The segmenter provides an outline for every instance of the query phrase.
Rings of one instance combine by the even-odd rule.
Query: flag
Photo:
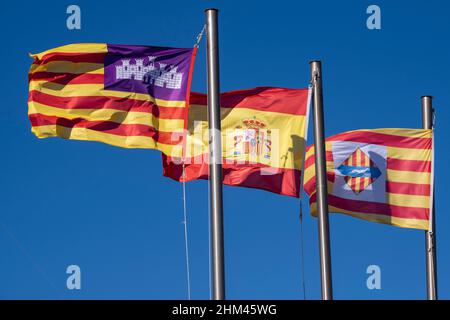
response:
[[[33,55],[34,60],[29,72],[29,88],[28,111],[33,133],[39,138],[58,137],[69,139],[98,141],[125,148],[144,148],[157,149],[168,154],[180,152],[182,148],[176,146],[182,141],[182,133],[187,123],[189,93],[196,48],[184,49],[161,47],[121,45],[114,45],[102,43],[68,44]]]
[[[221,112],[222,142],[223,176],[223,183],[228,185],[262,189],[287,196],[299,197],[301,183],[300,179],[303,165],[308,118],[309,100],[309,89],[292,89],[265,87],[259,87],[253,89],[234,91],[220,94]],[[207,95],[198,93],[191,93],[190,102],[186,152],[184,159],[163,156],[164,175],[178,181],[189,181],[197,179],[208,179],[209,168],[207,106]]]
[[[422,129],[375,129],[373,130],[356,130],[335,135],[326,139],[326,150],[329,211],[346,214],[365,220],[409,228],[429,229],[430,209],[432,205],[432,157],[433,153],[432,130]],[[316,215],[316,194],[314,148],[312,145],[307,148],[305,166],[304,189],[310,197],[311,214]]]

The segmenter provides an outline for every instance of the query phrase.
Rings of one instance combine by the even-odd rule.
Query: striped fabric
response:
[[[431,203],[432,177],[432,131],[423,129],[375,129],[373,130],[356,130],[335,135],[326,139],[326,149],[329,211],[346,214],[370,221],[384,223],[407,228],[428,229]],[[316,215],[316,196],[314,150],[313,146],[308,146],[306,154],[305,167],[304,188],[310,199],[311,214]]]
[[[59,137],[69,139],[97,141],[125,148],[145,148],[158,149],[164,153],[179,155],[182,149],[176,146],[181,143],[183,131],[187,124],[188,104],[195,49],[182,49],[158,47],[115,45],[90,43],[92,44],[71,44],[32,55],[34,60],[29,73],[29,87],[28,112],[32,127],[32,131],[38,138]]]
[[[301,172],[303,164],[308,117],[307,118],[309,94],[308,89],[293,89],[262,87],[251,89],[221,93],[223,183],[229,185],[261,189],[288,196],[299,197]],[[190,100],[189,120],[185,163],[185,176],[183,176],[182,160],[163,156],[164,175],[178,181],[189,181],[197,179],[208,179],[208,134],[207,111],[207,95],[198,93],[192,93]]]

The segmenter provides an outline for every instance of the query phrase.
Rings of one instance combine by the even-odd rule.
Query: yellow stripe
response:
[[[314,147],[310,148],[308,148],[310,149],[306,151],[305,155],[305,159],[313,155],[314,153]]]
[[[81,43],[79,44],[71,44],[58,47],[44,51],[40,53],[34,54],[30,54],[31,57],[36,57],[41,60],[43,56],[50,53],[54,53],[58,52],[59,53],[96,53],[107,52],[107,43]]]
[[[431,199],[427,196],[414,195],[400,194],[387,193],[387,203],[391,205],[420,208],[429,208],[430,200]]]
[[[331,212],[343,214],[358,218],[364,220],[375,222],[406,228],[412,228],[417,229],[428,230],[429,224],[429,220],[414,219],[410,219],[395,217],[388,216],[376,214],[363,214],[355,212],[344,210],[333,206],[329,206],[329,211]],[[311,215],[317,216],[316,203],[312,203],[310,206]]]
[[[309,180],[311,180],[315,175],[315,166],[313,165],[305,168],[304,173],[304,180],[306,184]]]
[[[392,158],[404,160],[412,160],[427,161],[431,161],[431,157],[432,151],[431,149],[411,149],[403,148],[387,147],[387,157]]]
[[[426,172],[419,172],[403,171],[387,169],[387,180],[393,182],[415,183],[420,184],[430,184],[430,173]]]
[[[29,102],[29,107],[28,114],[38,113],[49,116],[54,116],[69,119],[82,118],[91,121],[110,121],[123,124],[140,124],[155,127],[158,131],[169,132],[183,132],[184,126],[184,120],[178,119],[160,119],[147,112],[129,112],[111,109],[62,109],[49,106],[31,101],[33,102]]]
[[[158,143],[150,137],[134,136],[122,136],[96,131],[85,128],[68,128],[57,125],[49,125],[47,126],[42,126],[32,127],[32,131],[38,138],[57,137],[68,139],[90,141],[96,141],[124,148],[134,148],[157,149],[170,156],[175,157],[182,157],[181,147],[177,146]]]
[[[369,132],[373,132],[398,136],[412,138],[431,138],[432,136],[432,131],[429,129],[419,129],[399,128],[383,128],[379,129],[370,129],[354,130],[356,131]]]
[[[175,101],[156,99],[147,94],[144,94],[132,92],[105,90],[103,88],[103,84],[71,84],[65,85],[43,81],[31,81],[29,85],[29,90],[36,90],[51,95],[62,97],[92,96],[106,96],[124,98],[146,101],[150,101],[160,106],[169,107],[185,107],[185,101]]]
[[[355,189],[358,194],[360,191],[360,179],[361,179],[360,177],[356,177],[355,182]]]
[[[366,178],[365,180],[364,178],[364,189],[368,187],[370,183],[369,181],[370,180]]]
[[[81,74],[85,73],[96,74],[104,74],[104,65],[97,63],[78,62],[60,61],[52,61],[45,64],[40,65],[34,64],[31,65],[29,73],[31,74],[37,72],[47,72],[62,73]]]

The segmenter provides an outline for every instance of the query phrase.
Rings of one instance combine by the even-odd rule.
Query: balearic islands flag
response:
[[[265,87],[221,93],[221,110],[223,177],[223,184],[262,189],[288,196],[299,197],[301,172],[303,165],[308,118],[309,100],[309,89],[291,89]],[[207,95],[193,92],[190,99],[189,120],[186,152],[184,162],[185,174],[183,175],[183,161],[179,159],[163,156],[164,175],[178,181],[188,181],[198,179],[208,179],[209,169],[207,107]]]
[[[56,136],[69,139],[98,141],[125,148],[147,148],[158,149],[167,154],[176,154],[181,151],[181,147],[174,148],[187,124],[188,100],[190,93],[190,85],[196,48],[182,49],[162,47],[117,45],[97,43],[67,45],[31,55],[34,59],[29,74],[29,93],[28,112],[34,134],[40,138]]]
[[[356,130],[335,135],[326,139],[326,147],[329,211],[347,214],[352,216],[371,221],[409,228],[429,229],[430,208],[432,204],[432,160],[433,154],[432,131],[424,129],[375,129],[373,130]],[[309,146],[306,153],[304,187],[310,198],[311,213],[316,216],[316,197],[314,151],[313,146]]]

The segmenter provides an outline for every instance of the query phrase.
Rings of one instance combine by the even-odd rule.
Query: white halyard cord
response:
[[[199,44],[201,41],[204,33],[206,29],[206,25],[203,25],[203,27],[201,31],[197,36],[197,39],[195,44],[194,47],[198,48]]]
[[[300,183],[300,188],[299,192],[300,200],[300,211],[299,215],[300,225],[300,238],[301,244],[300,242],[301,258],[301,279],[302,283],[303,299],[306,300],[306,292],[305,275],[304,252],[304,243],[303,220],[303,214],[302,197],[302,193],[304,177],[305,164],[306,152],[306,148],[308,132],[309,116],[311,107],[311,103],[313,87],[313,83],[316,79],[316,75],[308,87],[308,94],[306,116],[306,121],[304,139],[303,161],[302,165]]]
[[[211,238],[210,217],[210,186],[208,182],[208,243],[209,249],[208,249],[209,275],[209,299],[212,300],[212,277],[211,268],[212,264],[211,249]],[[204,24],[201,31],[200,32],[197,36],[197,38],[196,42],[194,46],[196,48],[198,48],[201,41],[206,30],[206,24]],[[183,166],[183,175],[184,173],[184,164]]]
[[[14,243],[18,248],[20,252],[22,252],[29,260],[36,271],[41,275],[42,275],[43,279],[47,281],[49,285],[53,288],[54,292],[59,295],[59,291],[44,269],[32,255],[22,242],[7,228],[5,224],[0,221],[0,229],[4,231],[4,232]],[[60,295],[59,298],[63,298]]]
[[[183,213],[184,219],[182,222],[184,225],[184,230],[185,250],[186,262],[187,282],[188,296],[188,300],[191,300],[191,295],[190,274],[189,252],[188,247],[188,239],[187,218],[187,213],[186,196],[186,192],[185,171],[185,165],[183,162],[182,181],[183,203]]]
[[[301,279],[302,283],[303,299],[306,300],[306,292],[305,277],[305,273],[304,254],[304,242],[303,223],[303,214],[301,196],[300,194],[300,213],[299,215],[300,223],[301,251]]]

